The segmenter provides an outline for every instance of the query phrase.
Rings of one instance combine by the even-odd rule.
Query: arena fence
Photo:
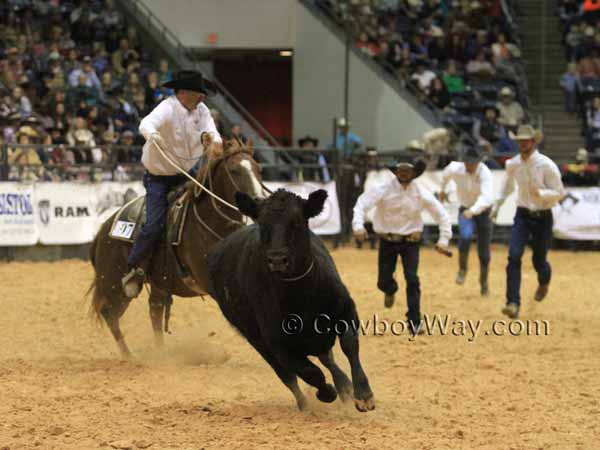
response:
[[[77,256],[85,257],[85,251],[74,251],[73,246],[85,246],[91,241],[99,225],[128,198],[143,193],[142,183],[143,167],[139,162],[141,146],[98,145],[99,152],[89,147],[2,145],[0,149],[0,171],[4,182],[0,184],[0,258],[15,258],[16,249],[32,258],[27,246],[52,248],[52,259]],[[386,167],[406,152],[399,150],[390,150],[376,159],[368,159],[364,153],[343,159],[341,152],[330,149],[295,149],[285,148],[285,152],[271,148],[257,148],[254,157],[261,163],[263,178],[270,189],[285,188],[305,197],[314,190],[321,188],[328,191],[329,199],[325,215],[310,223],[314,231],[332,240],[335,245],[352,240],[351,233],[352,208],[364,187],[367,176],[383,181],[392,175]],[[600,188],[569,189],[567,197],[555,209],[555,235],[563,240],[600,241],[600,226],[595,213],[600,206]],[[494,234],[495,241],[506,242],[516,206],[514,193],[500,212]],[[428,170],[418,181],[434,193],[440,190],[441,170]],[[431,217],[424,212],[425,240],[432,243],[437,237],[437,229]],[[455,226],[458,214],[455,195],[450,190],[451,202],[445,206]],[[504,176],[503,171],[493,171],[497,196]]]

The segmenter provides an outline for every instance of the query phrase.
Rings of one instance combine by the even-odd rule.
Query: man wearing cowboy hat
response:
[[[500,91],[500,101],[496,104],[499,114],[498,122],[510,130],[514,131],[523,121],[525,115],[522,107],[514,98],[514,94],[511,88],[505,86]]]
[[[552,207],[560,201],[565,193],[559,169],[552,160],[538,151],[536,146],[542,139],[542,133],[529,125],[521,125],[516,135],[510,132],[510,137],[518,142],[520,154],[506,161],[506,177],[500,198],[494,208],[494,216],[512,191],[516,180],[518,186],[517,209],[512,228],[510,242],[507,272],[507,303],[502,312],[510,318],[518,318],[520,306],[521,260],[526,244],[530,240],[533,252],[532,261],[538,276],[538,287],[534,297],[536,301],[541,301],[547,296],[551,275],[551,267],[547,260],[547,256],[551,243],[553,222]]]
[[[146,191],[146,221],[130,253],[128,261],[128,272],[122,280],[124,291],[129,298],[137,297],[141,289],[154,247],[160,238],[168,208],[167,196],[170,191],[186,180],[159,152],[159,148],[184,170],[190,172],[203,155],[205,149],[211,148],[217,152],[222,151],[222,140],[208,108],[203,102],[204,98],[216,91],[214,84],[195,71],[186,70],[178,73],[173,80],[163,84],[164,88],[173,89],[175,94],[165,99],[149,114],[141,121],[139,130],[146,140],[141,160],[146,169],[143,180]]]
[[[420,304],[420,285],[418,275],[419,247],[424,224],[421,215],[422,210],[426,209],[433,217],[439,225],[440,235],[436,248],[440,253],[449,254],[448,245],[452,235],[450,220],[443,206],[430,192],[412,182],[425,171],[425,161],[408,156],[406,162],[402,162],[389,169],[394,172],[395,177],[365,192],[359,197],[354,209],[352,225],[355,238],[362,241],[366,236],[364,225],[366,212],[374,208],[373,228],[380,238],[378,262],[378,288],[385,293],[384,304],[388,309],[393,306],[398,286],[393,276],[396,268],[398,254],[401,256],[406,286],[409,327],[410,331],[414,334],[419,332],[421,323]]]
[[[491,208],[493,204],[493,183],[491,171],[481,162],[484,154],[483,149],[479,146],[468,148],[465,152],[462,162],[452,162],[443,171],[440,200],[447,200],[446,186],[451,180],[456,184],[458,200],[460,204],[458,221],[459,225],[459,269],[455,283],[460,285],[464,284],[467,270],[469,250],[475,229],[477,230],[478,253],[480,264],[480,290],[482,296],[489,296],[488,279],[488,271],[490,259],[490,248],[492,233],[492,223],[490,217]]]

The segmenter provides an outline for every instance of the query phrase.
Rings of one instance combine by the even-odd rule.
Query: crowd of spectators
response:
[[[346,31],[356,37],[356,47],[379,63],[430,106],[442,111],[445,124],[471,133],[479,143],[492,147],[494,151],[512,153],[516,150],[514,143],[507,139],[507,132],[526,122],[527,88],[512,18],[507,12],[513,2],[506,0],[315,0],[316,4]]]
[[[129,25],[112,0],[57,1],[53,0],[6,0],[0,3],[0,144],[5,144],[9,168],[3,177],[12,180],[78,180],[127,179],[140,176],[140,146],[144,142],[138,131],[139,120],[172,91],[160,87],[173,76],[168,60],[151,60],[143,46],[136,28]],[[215,110],[214,117],[222,132],[223,122]],[[29,145],[31,147],[10,147],[15,144]]]
[[[568,113],[576,115],[581,121],[583,125],[582,132],[585,136],[586,146],[589,151],[590,159],[600,160],[600,0],[557,0],[557,11],[563,27],[563,37],[567,62],[567,69],[559,81],[565,95],[565,108]]]

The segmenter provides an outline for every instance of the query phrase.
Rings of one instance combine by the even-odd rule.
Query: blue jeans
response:
[[[146,190],[146,221],[131,250],[128,260],[129,269],[139,266],[143,261],[149,264],[154,249],[162,236],[166,220],[168,209],[168,196],[169,192],[187,180],[183,175],[167,176],[158,176],[145,172],[143,179],[143,184]]]
[[[478,254],[481,267],[487,268],[490,261],[490,248],[492,236],[493,225],[489,215],[489,209],[470,219],[465,218],[463,214],[464,209],[462,206],[458,217],[459,229],[459,269],[466,271],[469,251],[474,232],[477,231],[477,242]]]
[[[553,221],[552,210],[541,211],[539,215],[533,216],[525,208],[517,208],[511,234],[507,270],[507,303],[514,303],[520,306],[521,264],[521,260],[526,244],[530,241],[533,252],[532,261],[538,276],[539,285],[549,284],[551,277],[551,267],[547,260],[547,255],[551,244]]]
[[[398,289],[397,283],[393,276],[396,269],[398,255],[400,255],[402,261],[404,276],[406,283],[406,288],[407,304],[408,310],[406,316],[416,327],[420,322],[420,298],[421,294],[418,274],[419,254],[420,243],[406,242],[391,242],[384,239],[380,239],[380,243],[378,257],[378,281],[377,285],[380,290],[387,294],[394,294]]]

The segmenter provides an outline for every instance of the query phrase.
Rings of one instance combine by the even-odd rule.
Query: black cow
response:
[[[344,402],[354,396],[356,408],[360,411],[372,410],[375,406],[372,392],[359,360],[358,318],[354,302],[340,278],[333,261],[322,241],[308,229],[308,220],[321,212],[327,196],[326,190],[312,192],[307,200],[284,190],[279,190],[267,199],[257,201],[242,193],[236,193],[236,201],[241,211],[257,223],[233,233],[215,247],[208,258],[211,297],[216,299],[224,315],[242,334],[272,367],[283,382],[293,392],[299,409],[304,409],[307,401],[297,384],[297,376],[318,389],[316,397],[323,402],[334,402],[338,393]],[[343,352],[350,362],[353,384],[334,361],[332,348],[338,335]],[[335,386],[328,384],[322,370],[308,359],[309,355],[317,356],[323,365],[331,372]]]

